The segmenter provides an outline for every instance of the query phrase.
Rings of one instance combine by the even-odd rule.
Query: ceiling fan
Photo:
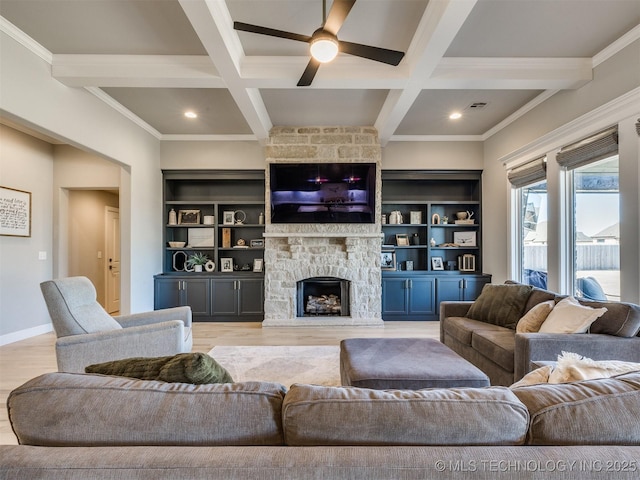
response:
[[[311,59],[296,86],[310,86],[321,63],[325,63],[334,59],[338,52],[341,52],[395,66],[399,64],[404,55],[404,52],[338,40],[337,35],[356,0],[334,0],[328,15],[326,15],[326,0],[323,0],[323,25],[310,36],[299,34],[234,21],[234,29],[247,32],[260,34],[309,43]]]

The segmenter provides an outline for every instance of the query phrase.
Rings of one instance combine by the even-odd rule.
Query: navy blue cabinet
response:
[[[384,320],[427,320],[432,319],[436,312],[435,299],[435,277],[428,275],[401,275],[388,274],[383,276],[382,283],[382,316]]]

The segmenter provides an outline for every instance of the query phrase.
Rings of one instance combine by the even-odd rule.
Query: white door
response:
[[[117,314],[120,309],[120,236],[119,209],[112,207],[106,207],[106,224],[105,228],[106,238],[106,283],[105,308],[109,314]]]

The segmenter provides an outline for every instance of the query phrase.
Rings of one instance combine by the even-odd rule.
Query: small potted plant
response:
[[[193,267],[195,272],[202,272],[204,266],[209,260],[208,256],[202,253],[198,252],[190,256],[187,262],[188,266]]]

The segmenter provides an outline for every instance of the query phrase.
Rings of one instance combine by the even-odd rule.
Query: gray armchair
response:
[[[57,337],[55,346],[58,370],[62,372],[84,372],[86,365],[131,357],[164,356],[190,352],[192,347],[191,323],[192,319],[190,307],[179,307],[136,314],[111,317],[97,301],[95,288],[87,277],[71,277],[45,281],[40,285]]]

